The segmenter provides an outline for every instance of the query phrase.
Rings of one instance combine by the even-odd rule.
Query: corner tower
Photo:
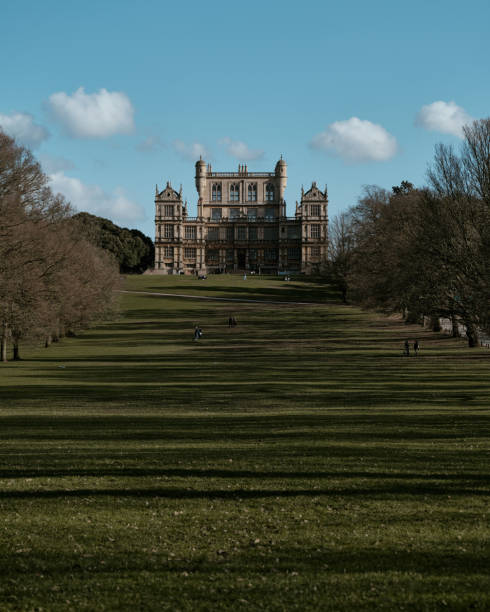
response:
[[[205,194],[205,189],[207,180],[207,173],[206,162],[201,158],[196,162],[195,166],[196,170],[195,181],[196,188],[200,198],[204,198]]]
[[[280,160],[276,163],[275,170],[275,175],[278,180],[279,197],[281,203],[284,199],[285,190],[287,185],[287,164],[281,155]]]

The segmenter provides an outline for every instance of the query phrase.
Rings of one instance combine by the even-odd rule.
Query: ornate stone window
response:
[[[167,217],[173,217],[174,213],[174,206],[172,205],[164,205],[164,216]]]
[[[168,258],[171,257],[173,258],[174,252],[174,248],[172,247],[164,247],[163,252],[164,250],[164,257]]]
[[[256,202],[257,200],[257,185],[256,183],[252,183],[248,185],[248,201],[251,202]]]
[[[247,228],[244,226],[238,226],[237,231],[237,239],[240,240],[246,240],[247,238]]]
[[[208,240],[219,240],[219,228],[217,227],[209,227],[208,230],[207,236]]]
[[[232,202],[238,202],[239,200],[239,184],[231,184],[230,187],[230,195],[229,200]]]
[[[196,248],[184,248],[184,257],[187,259],[195,259],[196,257]]]
[[[297,247],[288,247],[287,252],[288,259],[293,260],[299,259],[300,257],[300,249]]]
[[[311,257],[319,257],[320,255],[320,247],[316,246],[314,247],[310,247],[310,253]]]
[[[207,262],[211,263],[212,262],[218,262],[219,258],[219,250],[215,249],[211,249],[206,251],[206,258]]]
[[[188,239],[196,239],[196,227],[194,226],[185,226],[185,238]]]
[[[320,238],[321,236],[321,226],[316,224],[310,226],[310,237],[313,238]]]
[[[222,216],[222,209],[220,208],[212,208],[211,213],[211,219],[214,220],[220,220]]]
[[[310,212],[311,216],[320,216],[321,214],[321,206],[319,205],[311,205],[311,207]]]
[[[265,227],[264,228],[264,240],[276,240],[278,237],[278,228],[273,226],[267,226]]]
[[[266,201],[274,201],[275,197],[275,192],[274,185],[270,183],[269,182],[266,186]]]
[[[167,239],[173,239],[174,235],[174,226],[172,225],[164,225],[164,238]]]
[[[212,201],[215,202],[215,201],[220,202],[222,201],[222,193],[221,184],[219,183],[214,183],[212,186]]]
[[[268,248],[264,250],[264,257],[266,261],[277,261],[278,257],[278,249]]]

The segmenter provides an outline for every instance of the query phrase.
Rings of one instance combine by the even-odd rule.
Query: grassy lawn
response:
[[[490,606],[490,468],[490,350],[467,349],[464,342],[339,304],[327,286],[304,281],[218,276],[206,279],[146,276],[127,278],[126,289],[147,293],[121,294],[121,314],[112,321],[44,349],[24,351],[25,361],[0,365],[0,610],[17,610],[488,610]],[[197,300],[150,294],[154,292],[261,300],[265,303]],[[422,348],[418,358],[402,356],[403,341],[418,338]],[[203,340],[192,342],[194,324],[203,328]],[[239,320],[236,329],[226,326],[230,314]]]

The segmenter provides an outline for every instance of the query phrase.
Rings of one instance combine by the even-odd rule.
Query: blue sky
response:
[[[300,197],[301,185],[328,184],[331,216],[355,203],[366,183],[389,188],[405,179],[421,186],[436,142],[459,144],[464,122],[490,115],[489,0],[414,0],[409,3],[392,0],[348,0],[333,2],[229,2],[219,1],[183,2],[106,0],[78,2],[53,0],[16,2],[5,0],[2,4],[0,126],[31,147],[52,179],[53,188],[64,193],[77,208],[105,216],[122,225],[138,228],[153,237],[153,204],[155,183],[182,185],[191,215],[195,213],[194,163],[200,154],[218,170],[234,170],[240,162],[246,162],[250,170],[271,170],[282,153],[288,163],[287,214],[294,214],[294,201]]]

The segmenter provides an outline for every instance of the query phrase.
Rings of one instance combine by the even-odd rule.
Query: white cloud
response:
[[[48,105],[54,118],[59,121],[69,135],[81,138],[104,138],[119,133],[129,133],[134,127],[133,119],[134,109],[127,95],[121,92],[110,92],[103,88],[99,92],[87,95],[81,86],[71,97],[64,92],[55,93],[50,96]]]
[[[440,101],[436,101],[431,104],[423,106],[416,117],[415,124],[429,130],[437,131],[454,135],[461,138],[463,137],[463,126],[472,122],[473,118],[467,114],[465,110],[453,101],[448,102]]]
[[[53,156],[48,154],[41,154],[39,158],[44,172],[48,174],[53,174],[62,171],[73,169],[75,166],[73,162],[69,160],[62,157]]]
[[[78,211],[87,212],[110,219],[121,225],[142,220],[145,216],[143,208],[126,197],[122,189],[118,187],[111,193],[107,193],[99,185],[88,185],[75,178],[66,176],[62,171],[49,175],[51,187],[54,192],[63,194]]]
[[[187,144],[180,140],[175,140],[173,143],[174,149],[184,158],[192,161],[196,161],[200,156],[204,159],[212,157],[210,153],[203,144],[196,142]]]
[[[226,150],[229,155],[235,158],[240,161],[249,161],[256,160],[262,158],[264,154],[264,150],[253,150],[248,147],[245,142],[239,141],[233,141],[231,138],[227,137],[219,141],[219,144],[226,146]]]
[[[0,126],[6,134],[17,139],[19,143],[33,148],[38,146],[49,137],[48,131],[43,127],[35,123],[32,114],[16,112],[9,115],[0,114]]]
[[[331,123],[324,132],[317,134],[309,144],[314,148],[336,155],[349,162],[385,161],[394,156],[398,148],[396,140],[387,130],[380,125],[354,117],[347,120]]]
[[[153,152],[161,149],[164,145],[161,139],[157,136],[149,136],[141,142],[136,145],[136,149],[141,152]]]

